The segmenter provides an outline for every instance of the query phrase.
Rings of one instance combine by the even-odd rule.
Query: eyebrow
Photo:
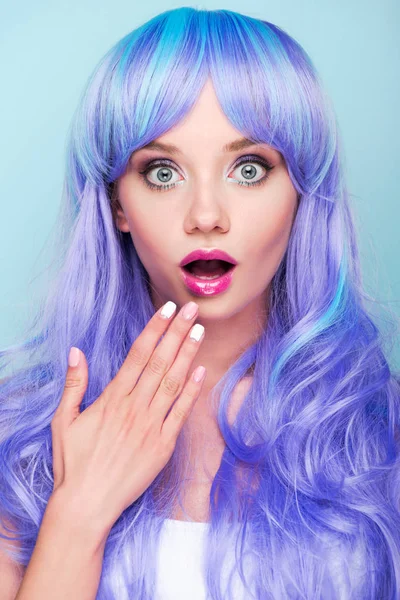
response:
[[[178,155],[183,154],[178,147],[172,144],[161,143],[161,142],[152,141],[146,145],[138,149],[136,152],[140,150],[150,149],[168,152],[174,155]],[[241,150],[250,146],[258,145],[258,143],[246,138],[240,138],[223,146],[222,151],[223,153],[233,152]]]

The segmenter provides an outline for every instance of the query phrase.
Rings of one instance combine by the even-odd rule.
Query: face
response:
[[[173,145],[177,149],[141,148],[133,153],[124,173],[117,182],[116,193],[119,205],[116,216],[116,225],[121,231],[130,233],[137,252],[150,278],[153,302],[156,309],[170,299],[179,306],[193,299],[199,306],[199,317],[211,319],[225,319],[250,306],[266,307],[271,281],[285,253],[297,208],[297,192],[290,179],[284,160],[280,153],[265,144],[240,145],[231,143],[244,138],[242,134],[229,123],[219,104],[210,79],[204,87],[193,109],[180,123],[155,141],[160,143]],[[230,285],[221,293],[208,296],[199,296],[186,287],[181,275],[180,261],[190,252],[200,248],[217,248],[226,252],[237,261]],[[228,145],[233,145],[228,151],[223,147]]]

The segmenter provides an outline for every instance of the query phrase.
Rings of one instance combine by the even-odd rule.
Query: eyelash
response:
[[[168,167],[176,170],[172,162],[167,159],[160,159],[157,161],[149,161],[143,170],[138,170],[145,184],[151,189],[155,191],[165,191],[175,187],[179,182],[163,185],[157,185],[149,182],[146,176],[149,172],[157,167]],[[263,178],[255,182],[236,181],[239,185],[243,185],[248,187],[252,187],[264,184],[268,178],[270,172],[274,167],[266,160],[256,155],[249,155],[241,157],[240,161],[234,166],[232,170],[236,169],[243,164],[252,163],[258,164],[266,169],[267,173]]]

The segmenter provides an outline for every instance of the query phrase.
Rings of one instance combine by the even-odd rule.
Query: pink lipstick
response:
[[[181,271],[181,275],[186,286],[193,294],[200,296],[207,296],[219,294],[224,291],[229,287],[237,261],[228,254],[223,251],[216,249],[198,249],[187,255],[180,263]]]

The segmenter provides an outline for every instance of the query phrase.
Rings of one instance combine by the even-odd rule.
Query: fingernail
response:
[[[183,309],[182,314],[183,318],[187,319],[188,320],[193,318],[197,313],[198,309],[198,305],[194,302],[190,301]]]
[[[205,374],[206,369],[202,366],[200,366],[196,368],[193,374],[193,378],[195,382],[199,383],[203,378]]]
[[[79,363],[80,357],[80,353],[79,349],[75,347],[71,347],[69,354],[68,361],[69,366],[72,367],[76,367]]]
[[[173,301],[169,301],[162,307],[160,315],[164,318],[169,319],[172,315],[176,309],[176,305]]]
[[[192,328],[190,332],[190,338],[197,342],[199,342],[204,332],[204,326],[198,323],[196,323]]]

